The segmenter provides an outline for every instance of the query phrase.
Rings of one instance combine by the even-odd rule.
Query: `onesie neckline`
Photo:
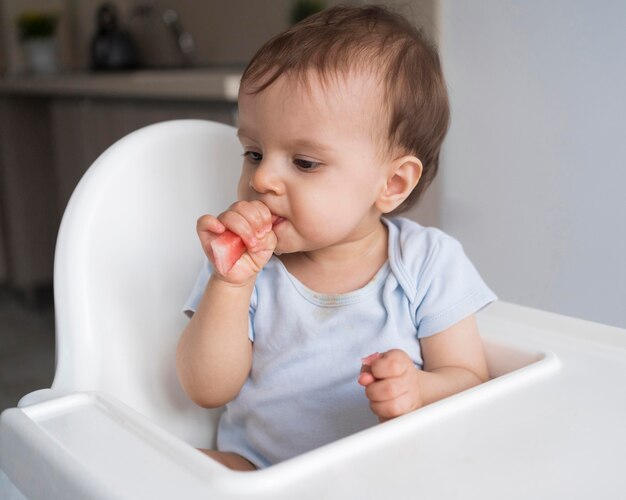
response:
[[[368,283],[362,287],[356,290],[340,294],[325,294],[317,292],[309,288],[289,272],[281,260],[275,257],[271,257],[277,264],[281,272],[286,275],[294,287],[303,298],[316,305],[323,307],[339,307],[357,303],[364,297],[378,290],[385,281],[390,271],[389,259],[388,258]]]

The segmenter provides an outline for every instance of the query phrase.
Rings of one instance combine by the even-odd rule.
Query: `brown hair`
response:
[[[246,68],[242,77],[241,88],[253,94],[265,89],[285,73],[304,79],[307,69],[314,68],[323,78],[329,74],[346,73],[352,69],[369,69],[377,73],[383,81],[383,102],[388,121],[388,144],[390,149],[417,156],[423,164],[422,178],[411,194],[394,212],[402,212],[414,205],[437,173],[441,146],[449,125],[450,114],[446,87],[437,51],[434,45],[404,17],[380,6],[369,5],[360,7],[344,6],[333,7],[311,16],[271,39],[259,49]]]

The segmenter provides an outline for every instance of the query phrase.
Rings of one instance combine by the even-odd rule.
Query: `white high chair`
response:
[[[248,473],[230,471],[194,449],[212,445],[219,411],[198,408],[184,396],[175,375],[175,346],[186,321],[181,309],[204,259],[195,234],[195,221],[200,214],[220,212],[234,200],[241,159],[233,127],[204,121],[184,120],[153,125],[129,135],[108,149],[85,174],[68,205],[59,234],[55,264],[55,305],[57,325],[57,366],[53,387],[24,396],[16,408],[5,410],[0,419],[0,498],[63,499],[280,498],[511,498],[615,498],[626,490],[626,433],[622,427],[626,416],[626,331],[504,303],[494,304],[478,315],[493,379],[480,386],[264,470]]]

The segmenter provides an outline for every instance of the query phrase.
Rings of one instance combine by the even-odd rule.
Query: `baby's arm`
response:
[[[198,234],[207,257],[212,260],[210,243],[227,229],[241,236],[248,250],[227,273],[221,274],[216,269],[211,276],[203,296],[192,318],[183,332],[177,348],[177,371],[180,382],[190,399],[203,407],[219,407],[230,401],[238,394],[250,371],[252,356],[252,344],[248,336],[248,321],[250,300],[257,274],[271,256],[277,240],[271,228],[271,214],[265,205],[259,202],[238,202],[218,218],[206,215],[198,220]]]
[[[400,350],[391,350],[372,360],[369,366],[365,366],[359,378],[359,383],[366,387],[365,392],[370,402],[371,409],[382,421],[402,415],[418,408],[479,384],[488,380],[488,371],[483,348],[474,316],[472,315],[444,331],[421,340],[421,346],[424,363],[423,370],[418,370],[405,352]]]

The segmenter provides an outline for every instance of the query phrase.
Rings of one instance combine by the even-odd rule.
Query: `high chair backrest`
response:
[[[65,211],[56,246],[54,280],[57,346],[57,364],[53,389],[63,391],[98,390],[110,394],[142,413],[166,429],[195,446],[210,446],[218,411],[207,411],[190,402],[179,386],[175,369],[175,348],[186,321],[182,308],[204,259],[195,231],[196,218],[205,213],[218,214],[235,200],[237,181],[241,166],[240,148],[234,128],[223,124],[198,120],[180,120],[148,126],[125,137],[105,151],[88,170],[76,188]]]

